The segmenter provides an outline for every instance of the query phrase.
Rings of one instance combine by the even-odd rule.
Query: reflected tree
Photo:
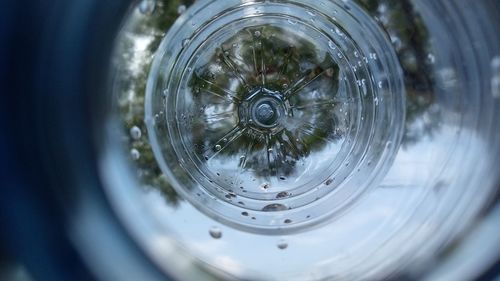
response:
[[[229,41],[219,46],[210,63],[198,69],[190,84],[194,106],[199,112],[192,120],[191,129],[193,133],[195,147],[200,155],[218,152],[217,145],[237,125],[226,117],[239,115],[231,105],[234,100],[244,100],[247,94],[264,79],[269,90],[283,93],[296,91],[312,85],[317,78],[338,81],[339,70],[331,60],[318,61],[310,51],[316,48],[303,41],[293,46],[285,39],[276,38],[272,41],[261,40],[258,48],[253,37],[258,30],[263,38],[272,38],[273,34],[287,33],[270,27],[264,29],[244,31],[250,35],[245,37],[252,42]],[[147,14],[135,9],[123,28],[116,51],[115,62],[116,69],[114,87],[116,106],[124,125],[124,146],[135,150],[140,154],[133,157],[138,169],[138,175],[143,185],[159,189],[170,204],[177,204],[180,199],[159,168],[148,142],[144,120],[144,104],[146,83],[153,56],[166,32],[183,10],[183,6],[188,7],[194,1],[164,0],[154,1],[154,9]],[[427,111],[436,98],[433,93],[434,79],[432,75],[433,57],[430,53],[429,37],[425,26],[409,1],[387,0],[356,0],[388,33],[404,70],[404,78],[407,94],[405,134],[402,145],[411,145],[424,136],[431,136],[439,128],[437,123],[428,124],[416,133],[412,126],[418,118]],[[263,161],[269,162],[269,143],[278,143],[282,152],[273,152],[275,156],[290,155],[289,159],[280,159],[289,163],[286,173],[292,173],[293,167],[302,155],[321,149],[326,139],[335,141],[342,133],[332,128],[341,121],[336,115],[324,115],[325,110],[314,110],[315,114],[302,116],[313,126],[303,126],[292,134],[275,135],[273,139],[259,139],[258,134],[244,133],[220,153],[247,155],[249,150],[263,152],[259,157],[257,152],[251,157],[247,157],[239,164],[257,168]],[[313,103],[304,95],[291,95],[290,100],[298,115],[301,107],[313,106],[318,108],[332,106],[327,103]],[[262,59],[251,64],[252,68],[237,68],[246,79],[242,81],[231,65],[238,65],[237,60],[246,61],[253,60],[256,51]],[[223,129],[207,126],[213,118],[229,120]],[[140,128],[142,133],[140,138],[134,139],[128,135],[133,126]],[[230,77],[226,75],[213,75],[215,71],[209,70],[210,65],[218,65],[220,73],[232,73]],[[205,105],[217,105],[208,117]],[[304,67],[300,61],[312,61],[312,67]],[[272,173],[274,163],[261,173]],[[228,85],[237,80],[238,87],[218,87]],[[339,85],[325,84],[332,89],[338,89]],[[231,93],[224,92],[220,88],[230,89]],[[233,44],[239,46],[235,54]],[[213,95],[201,94],[212,91]]]

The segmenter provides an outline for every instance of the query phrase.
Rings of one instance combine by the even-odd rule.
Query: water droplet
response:
[[[290,219],[285,219],[284,222],[286,224],[292,223],[292,220]]]
[[[490,62],[492,74],[491,83],[492,94],[493,98],[500,98],[500,56],[495,56]]]
[[[433,54],[429,53],[427,56],[427,62],[430,64],[434,64],[435,62],[435,56]]]
[[[336,48],[336,47],[333,41],[329,40],[328,43],[329,48],[333,50],[337,49]]]
[[[285,181],[286,179],[286,177],[284,176],[280,176],[280,180],[281,180]]]
[[[270,183],[265,182],[267,183],[262,183],[260,186],[260,188],[264,190],[268,190],[271,186]]]
[[[331,185],[329,184],[333,183],[334,180],[332,179],[328,179],[325,183],[325,185]]]
[[[130,154],[133,160],[138,160],[140,157],[140,152],[136,149],[134,148],[130,150]]]
[[[292,25],[296,25],[298,23],[296,21],[289,19],[287,19],[287,22]]]
[[[244,216],[248,216],[249,215],[248,212],[242,212],[241,215]]]
[[[288,243],[283,239],[282,239],[278,241],[277,246],[279,249],[283,250],[287,248],[288,247]]]
[[[177,13],[180,14],[184,13],[186,10],[186,6],[184,5],[179,5],[177,9]]]
[[[496,56],[494,57],[493,57],[490,63],[491,67],[491,68],[493,71],[494,72],[500,72],[500,56]]]
[[[500,74],[493,76],[491,80],[491,84],[492,94],[493,98],[500,98]]]
[[[216,239],[220,239],[222,236],[222,232],[219,227],[213,226],[215,227],[210,228],[209,233],[212,238]]]
[[[221,150],[222,146],[221,148],[221,145],[217,144],[216,146],[215,144],[215,148],[217,151]]]
[[[261,32],[257,30],[257,31],[254,32],[254,36],[256,37],[260,37],[261,36]]]
[[[378,83],[378,88],[382,89],[383,85],[383,83],[384,82],[380,81]]]
[[[154,0],[143,0],[139,5],[139,11],[143,14],[147,15],[151,15],[154,11],[156,7],[156,1]]]
[[[262,209],[262,211],[267,212],[272,212],[288,210],[288,209],[285,205],[281,204],[273,203],[275,204],[270,204],[266,206]]]
[[[187,47],[190,41],[189,39],[186,39],[182,40],[182,47],[185,47],[183,48]]]
[[[133,126],[130,130],[129,132],[132,139],[137,140],[141,138],[142,133],[139,127],[135,126]]]
[[[309,15],[314,17],[316,15],[315,12],[311,11],[307,11],[307,12]]]
[[[276,195],[276,199],[280,199],[285,198],[289,196],[289,193],[285,191],[284,191],[282,192],[281,192]]]

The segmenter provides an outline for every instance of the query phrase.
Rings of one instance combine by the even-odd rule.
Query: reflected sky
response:
[[[407,92],[405,136],[392,165],[385,175],[374,183],[372,188],[342,214],[306,231],[285,235],[260,235],[231,228],[205,215],[186,201],[181,200],[158,168],[147,141],[145,126],[141,127],[144,137],[132,142],[125,136],[124,147],[140,150],[140,158],[131,165],[125,160],[118,166],[114,156],[104,159],[103,167],[108,181],[110,199],[140,243],[161,264],[171,269],[175,266],[190,271],[193,260],[219,268],[235,275],[255,278],[260,276],[278,280],[298,280],[336,276],[340,279],[363,275],[373,270],[382,275],[406,263],[424,263],[442,246],[471,222],[470,218],[482,207],[490,192],[492,177],[485,174],[495,163],[494,155],[489,154],[488,141],[477,135],[472,126],[464,126],[462,122],[465,118],[455,106],[461,98],[457,73],[442,62],[444,54],[430,52],[427,43],[429,35],[407,1],[401,1],[391,6],[388,1],[357,1],[374,16],[377,16],[387,30],[403,67]],[[145,24],[156,31],[144,36],[142,30],[129,31],[123,52],[125,75],[119,86],[118,102],[126,133],[132,126],[143,125],[145,81],[154,51],[163,35],[166,23],[142,18],[136,13],[136,25]],[[309,154],[310,163],[304,169],[303,174],[308,174],[324,164],[325,158],[319,150]],[[177,15],[176,7],[160,6],[159,15]],[[213,225],[222,229],[222,237],[216,240],[208,234]],[[287,249],[280,249],[277,244],[283,239],[288,243]],[[231,168],[235,165],[222,161],[217,166]],[[227,88],[236,89],[238,84],[234,82]],[[127,176],[122,175],[124,170],[133,171]],[[251,219],[251,215],[240,217],[244,220]],[[149,186],[143,190],[136,186]],[[335,149],[327,146],[324,150]],[[182,251],[184,258],[178,256]]]

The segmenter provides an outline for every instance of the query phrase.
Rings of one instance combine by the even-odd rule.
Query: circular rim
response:
[[[149,76],[147,86],[145,118],[150,139],[156,159],[176,190],[199,210],[217,220],[246,231],[273,234],[282,234],[304,229],[334,217],[356,201],[369,186],[374,186],[390,165],[401,140],[404,115],[404,87],[400,78],[401,71],[394,53],[388,51],[390,42],[372,19],[353,4],[349,9],[340,9],[335,2],[328,2],[329,7],[325,8],[306,1],[295,1],[287,3],[287,15],[276,14],[284,9],[283,3],[248,3],[242,4],[237,1],[197,3],[176,21],[161,43],[154,60]],[[182,112],[178,107],[187,99],[181,95],[189,91],[190,79],[197,71],[197,61],[205,59],[204,52],[214,52],[216,44],[211,42],[212,38],[218,39],[241,29],[285,22],[298,31],[302,25],[318,32],[325,38],[319,40],[323,45],[322,50],[327,52],[337,63],[343,63],[347,72],[342,67],[339,82],[353,82],[354,99],[359,105],[345,108],[351,119],[347,136],[335,160],[336,164],[326,166],[329,170],[326,176],[316,177],[302,188],[289,192],[282,190],[262,195],[255,193],[238,193],[235,188],[225,187],[214,180],[220,173],[204,169],[204,162],[225,147],[222,141],[214,145],[210,156],[191,155],[192,148],[184,144],[186,139],[183,132],[188,124],[182,121],[190,118],[187,112]],[[361,44],[355,40],[371,39],[377,46]],[[242,221],[241,216],[250,212],[252,220]],[[248,95],[259,91],[243,85]],[[242,133],[237,128],[225,140]],[[279,98],[266,97],[267,102],[276,101],[277,108]],[[217,16],[209,16],[203,12],[208,8]],[[383,123],[390,128],[375,128],[375,124]],[[266,188],[270,183],[265,181],[257,185]],[[251,31],[259,38],[263,30]],[[229,100],[239,100],[240,96],[230,95]],[[354,176],[355,172],[365,173],[362,178]],[[253,11],[257,16],[242,16]],[[311,20],[303,19],[306,14]],[[286,96],[286,88],[281,95]]]

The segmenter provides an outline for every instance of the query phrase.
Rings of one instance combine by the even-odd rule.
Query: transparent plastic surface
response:
[[[352,10],[352,14],[344,13],[335,3],[323,2],[331,14],[317,13],[321,6],[304,8],[305,3],[256,3],[248,7],[234,0],[193,6],[190,15],[178,20],[165,36],[157,52],[148,78],[145,119],[155,157],[175,188],[196,207],[217,219],[255,231],[275,232],[299,226],[306,226],[343,209],[369,186],[375,186],[372,180],[381,170],[389,166],[400,141],[404,116],[404,89],[396,54],[390,51],[390,43],[372,20],[360,10]],[[213,15],[205,13],[207,9],[220,16],[216,21],[210,21]],[[372,40],[362,40],[363,33]],[[384,73],[397,73],[394,78]],[[250,10],[254,14],[245,17]],[[286,9],[288,14],[279,14]]]
[[[421,276],[475,220],[498,188],[499,134],[496,129],[499,121],[500,59],[490,50],[493,39],[475,31],[487,28],[479,18],[480,11],[463,3],[432,1],[411,2],[407,1],[197,1],[193,3],[144,0],[132,9],[117,40],[112,91],[118,118],[110,121],[110,140],[121,139],[130,156],[122,156],[112,140],[101,163],[109,197],[131,232],[154,261],[169,272],[200,272],[223,278],[286,280],[349,279],[381,279],[403,275]]]

